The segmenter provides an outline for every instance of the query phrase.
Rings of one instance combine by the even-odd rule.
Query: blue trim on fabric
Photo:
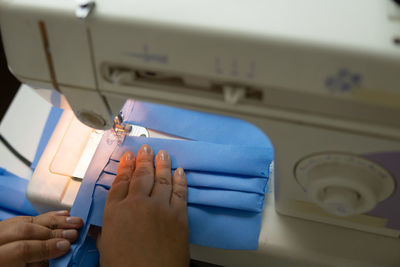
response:
[[[32,160],[31,168],[34,169],[36,168],[39,161],[43,152],[44,151],[51,136],[63,112],[63,110],[59,108],[53,107],[52,107],[47,118],[38,146],[35,154],[33,162]]]

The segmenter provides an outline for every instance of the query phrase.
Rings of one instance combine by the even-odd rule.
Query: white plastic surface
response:
[[[72,111],[65,109],[41,157],[28,185],[26,193],[28,199],[37,211],[41,213],[53,210],[67,209],[71,208],[77,194],[81,182],[71,179],[72,175],[86,144],[77,142],[71,137],[75,136],[80,139],[89,140],[90,133],[87,126],[82,125],[74,116]]]
[[[45,124],[52,105],[45,100],[29,87],[25,85],[22,85],[2,120],[0,126],[0,131],[4,138],[21,154],[30,161],[33,161]],[[30,178],[32,174],[32,170],[21,162],[0,142],[0,166],[5,168],[17,175],[26,179]],[[2,90],[6,90],[6,88],[2,88]]]

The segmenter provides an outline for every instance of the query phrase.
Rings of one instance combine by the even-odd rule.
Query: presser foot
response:
[[[113,132],[113,140],[109,140],[109,142],[112,142],[117,141],[118,145],[122,144],[126,136],[132,136],[149,137],[149,133],[147,129],[143,127],[138,126],[125,122],[124,123],[124,118],[122,112],[118,112],[120,113],[118,115],[114,117]]]

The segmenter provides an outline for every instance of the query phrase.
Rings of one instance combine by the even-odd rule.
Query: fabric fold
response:
[[[255,193],[264,194],[268,189],[268,180],[264,178],[254,177],[248,177],[228,175],[223,175],[212,173],[187,171],[185,170],[187,181],[189,187],[194,187],[216,189],[221,189]],[[115,179],[116,171],[115,166],[112,168],[107,166],[107,172],[105,168],[99,179],[98,184],[100,184],[107,187],[111,187],[112,183]]]
[[[261,219],[262,212],[254,212],[201,205],[188,204],[188,216],[190,232],[190,242],[196,244],[211,247],[233,249],[248,249],[252,250],[257,248],[257,242],[260,229]],[[94,206],[91,212],[91,225],[102,226],[103,209],[106,199],[106,190],[100,186],[96,186],[94,197]]]
[[[197,171],[205,171],[217,173],[262,177],[268,177],[269,173],[269,166],[273,159],[273,151],[272,147],[256,147],[236,145],[230,145],[216,144],[199,141],[173,140],[155,138],[133,137],[130,136],[125,138],[123,145],[112,154],[111,159],[117,161],[128,149],[136,154],[140,147],[144,144],[150,145],[153,149],[155,154],[160,150],[167,150],[171,158],[171,165],[173,169],[182,167],[186,170]]]
[[[257,212],[263,211],[262,210],[264,195],[262,194],[230,190],[226,190],[206,188],[198,188],[188,186],[188,192],[187,203],[194,204],[211,206],[241,210]],[[102,187],[101,191],[104,191],[104,194],[107,194],[111,186],[110,182],[104,183],[104,180],[100,179],[97,185]],[[101,210],[105,207],[104,206],[100,206]]]

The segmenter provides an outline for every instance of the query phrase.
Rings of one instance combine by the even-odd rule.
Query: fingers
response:
[[[171,179],[171,162],[170,157],[166,151],[162,150],[157,154],[155,161],[155,166],[156,170],[154,170],[154,153],[151,147],[147,145],[143,145],[139,150],[136,160],[131,152],[126,152],[121,159],[116,178],[113,183],[108,197],[108,201],[117,200],[121,200],[127,196],[127,194],[134,196],[140,195],[143,196],[150,196],[158,199],[163,203],[168,203],[178,208],[186,208],[187,190],[187,184],[186,177],[182,168],[179,168],[174,172],[173,179]],[[129,183],[129,190],[126,188]]]
[[[2,228],[7,227],[12,224],[25,223],[31,223],[36,224],[52,229],[78,229],[82,227],[83,223],[82,219],[78,217],[70,217],[68,210],[62,210],[60,211],[56,211],[45,213],[35,217],[33,216],[19,216],[6,220],[0,223],[4,226],[0,228],[0,234]]]
[[[63,238],[73,242],[78,238],[78,231],[74,229],[66,229],[68,230],[60,229],[52,230],[46,227],[36,224],[23,222],[22,221],[9,225],[0,230],[0,245],[16,241],[23,240],[44,240],[54,238]]]
[[[151,147],[147,145],[142,145],[138,152],[136,160],[136,167],[134,171],[133,179],[130,184],[129,189],[129,194],[133,196],[149,196],[153,187],[154,181],[154,163],[153,156],[154,158],[154,153]]]
[[[46,241],[36,240],[31,240],[17,241],[0,246],[0,259],[4,262],[9,263],[8,266],[25,266],[25,264],[43,261],[49,259],[55,258],[61,256],[70,250],[70,242],[64,239],[54,238],[55,239],[44,240]]]
[[[157,198],[161,203],[170,204],[171,193],[172,189],[171,172],[171,162],[170,157],[166,151],[162,150],[155,156],[155,174],[153,190],[152,189],[151,197]]]
[[[1,263],[7,266],[25,266],[29,263],[35,263],[29,266],[41,266],[38,264],[46,264],[48,259],[58,257],[66,253],[70,247],[70,243],[76,241],[78,237],[78,231],[76,230],[82,226],[82,219],[75,217],[69,217],[69,211],[59,211],[57,212],[51,212],[34,217],[26,216],[21,216],[1,222],[0,233],[0,255]]]
[[[82,219],[78,217],[70,217],[68,211],[58,211],[54,212],[50,212],[34,217],[25,216],[19,217],[26,222],[38,224],[49,228],[52,229],[78,229],[82,227],[83,223]]]
[[[187,182],[185,174],[183,169],[181,168],[177,168],[179,169],[176,169],[173,175],[171,202],[171,206],[178,209],[186,209],[187,201]]]
[[[125,198],[128,193],[129,189],[129,184],[135,169],[135,157],[133,153],[128,150],[121,158],[118,166],[117,175],[115,179],[109,192],[107,200],[110,201],[115,201],[113,200],[119,201]]]
[[[34,218],[33,216],[18,216],[11,218],[0,223],[17,223],[22,221],[23,222],[32,223]],[[67,210],[62,210],[58,211],[55,211],[42,214],[43,217],[43,215],[56,216],[67,216],[69,215],[69,211]]]

